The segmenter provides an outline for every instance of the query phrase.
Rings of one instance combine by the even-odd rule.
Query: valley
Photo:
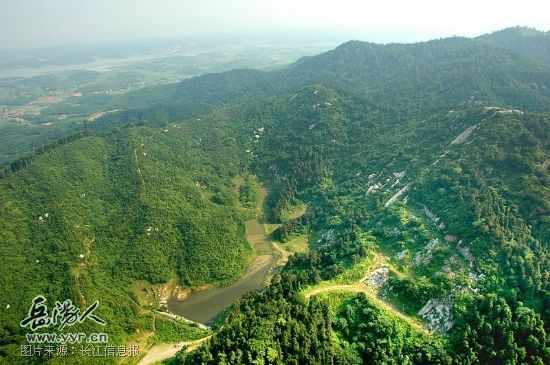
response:
[[[169,299],[167,305],[168,310],[191,320],[210,325],[215,322],[219,315],[223,311],[249,291],[262,289],[270,274],[276,267],[272,243],[268,236],[262,223],[264,219],[264,208],[266,193],[265,188],[260,187],[258,192],[256,206],[249,211],[255,217],[244,222],[246,239],[252,249],[252,257],[244,274],[231,285],[217,288],[209,288],[188,294],[184,301],[179,301],[175,295]]]
[[[274,272],[283,267],[293,253],[292,248],[288,246],[289,251],[271,239],[267,232],[266,217],[264,213],[267,193],[265,187],[258,187],[256,206],[248,212],[255,217],[244,222],[247,242],[251,245],[253,253],[245,273],[232,284],[228,286],[221,287],[207,288],[188,294],[183,301],[178,300],[177,295],[170,298],[167,304],[167,309],[171,312],[197,322],[211,325],[215,323],[221,313],[248,292],[261,289],[269,282]],[[280,225],[271,225],[270,229],[274,229]]]
[[[19,326],[35,296],[44,295],[49,306],[69,298],[79,309],[99,300],[96,314],[107,322],[104,327],[90,320],[75,324],[71,331],[108,333],[110,346],[140,345],[137,357],[96,359],[70,354],[67,359],[40,358],[48,363],[198,364],[543,364],[548,362],[550,200],[550,66],[539,50],[547,36],[518,29],[480,38],[453,37],[412,44],[377,44],[352,40],[317,56],[304,57],[286,66],[263,69],[235,69],[214,60],[194,77],[145,85],[119,93],[83,95],[38,107],[41,116],[67,115],[67,129],[38,124],[40,116],[22,130],[4,121],[7,157],[0,173],[0,363],[26,363],[19,353],[28,329]],[[73,85],[76,78],[99,76],[78,73],[27,81]],[[517,37],[534,45],[517,54]],[[38,125],[53,134],[34,134]],[[25,143],[6,137],[20,134]]]

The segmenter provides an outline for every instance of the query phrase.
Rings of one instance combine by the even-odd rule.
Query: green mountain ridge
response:
[[[31,158],[20,160],[0,178],[0,243],[2,247],[0,360],[9,363],[24,363],[18,352],[26,331],[18,327],[34,296],[42,294],[51,300],[69,298],[81,306],[94,297],[102,302],[97,314],[108,320],[112,344],[126,344],[156,329],[154,307],[140,299],[141,292],[130,289],[137,283],[162,284],[172,280],[185,287],[229,284],[243,273],[252,251],[245,239],[243,223],[249,213],[240,206],[235,178],[254,174],[268,188],[267,211],[270,223],[280,223],[271,235],[282,244],[298,237],[309,237],[310,252],[293,255],[263,291],[248,294],[229,309],[224,323],[204,346],[189,354],[182,350],[174,361],[187,364],[326,364],[393,363],[424,364],[543,364],[550,361],[548,352],[549,192],[550,70],[544,64],[477,40],[454,38],[409,45],[378,45],[352,41],[319,56],[302,59],[282,70],[269,73],[243,70],[203,76],[172,85],[145,89],[110,101],[95,99],[127,110],[100,118],[86,133],[52,145]],[[362,293],[338,292],[307,297],[304,292],[332,285],[359,285],[376,273],[385,272],[382,285],[368,292],[400,314],[420,323],[428,330],[422,332]],[[190,336],[192,328],[173,324],[158,337],[182,341],[172,331]],[[289,218],[285,211],[294,206],[306,206],[304,215]],[[75,328],[86,332],[97,331],[95,324],[87,322]],[[103,359],[71,358],[76,363],[102,363]]]
[[[482,35],[476,38],[489,44],[504,48],[509,49],[518,54],[524,54],[538,61],[546,64],[550,64],[550,52],[549,48],[550,44],[550,31],[542,32],[533,28],[521,27],[516,27],[512,28],[509,28],[489,34]]]
[[[487,102],[542,111],[549,100],[550,69],[545,65],[530,59],[528,55],[519,55],[509,50],[489,45],[485,42],[474,39],[460,38],[448,38],[415,44],[395,44],[381,45],[356,41],[347,42],[333,50],[314,57],[306,57],[283,69],[269,72],[242,69],[216,74],[209,74],[170,85],[150,87],[137,91],[118,96],[96,96],[84,97],[77,107],[81,109],[87,105],[109,110],[124,108],[146,110],[142,118],[149,119],[160,113],[167,118],[184,112],[196,115],[215,107],[271,95],[282,95],[312,84],[328,84],[338,89],[394,106],[407,113],[431,110],[465,101],[474,96]],[[133,109],[126,117],[124,112],[110,115],[110,120],[131,118],[136,113]],[[52,108],[55,113],[70,113],[76,110]]]
[[[18,324],[34,296],[41,294],[50,299],[71,298],[75,304],[84,305],[82,298],[101,300],[100,314],[108,321],[113,341],[125,343],[137,328],[146,329],[145,317],[139,313],[138,302],[129,287],[135,280],[145,280],[151,283],[163,283],[177,276],[186,285],[227,284],[243,273],[250,248],[245,241],[242,216],[233,206],[233,181],[243,154],[231,140],[219,141],[216,131],[201,131],[188,124],[169,126],[163,129],[144,127],[125,128],[113,134],[83,137],[39,156],[25,168],[1,180],[0,199],[2,206],[2,252],[9,253],[9,260],[3,260],[1,284],[3,299],[2,322],[2,338],[5,343],[19,342],[21,333]],[[84,324],[83,329],[92,329]]]
[[[275,362],[293,362],[281,356],[300,356],[301,352],[282,334],[293,330],[270,312],[249,310],[249,303],[259,302],[276,306],[299,305],[292,295],[304,288],[344,274],[354,263],[365,259],[373,251],[389,256],[405,277],[391,277],[384,294],[405,312],[415,315],[432,300],[440,304],[450,297],[454,309],[451,324],[460,330],[450,330],[449,341],[455,345],[450,357],[457,363],[503,361],[511,356],[522,356],[528,363],[545,357],[543,349],[524,344],[524,332],[514,332],[516,317],[506,319],[508,324],[487,336],[507,333],[515,344],[501,340],[493,354],[484,345],[478,350],[472,350],[480,343],[476,336],[470,337],[469,329],[480,325],[479,316],[485,316],[484,300],[495,301],[488,293],[499,293],[498,306],[523,311],[541,328],[543,322],[536,312],[547,318],[546,276],[548,271],[547,240],[547,172],[543,166],[548,157],[547,142],[548,117],[484,105],[476,103],[440,112],[427,119],[400,119],[373,105],[357,103],[331,90],[320,87],[311,87],[289,97],[275,108],[280,125],[268,123],[256,149],[253,168],[264,175],[264,181],[271,181],[273,217],[280,217],[279,210],[296,200],[305,202],[309,213],[295,220],[285,222],[275,234],[284,241],[304,232],[320,238],[316,253],[294,257],[285,267],[280,280],[259,297],[246,298],[234,311],[228,328],[215,335],[211,343],[190,357],[189,363],[237,363],[269,358],[270,350],[282,347]],[[391,356],[393,347],[383,343],[364,349],[362,344],[378,341],[377,337],[359,340],[364,330],[355,329],[349,335],[349,348],[339,341],[328,355],[320,350],[296,362],[317,363],[392,363],[394,356],[415,363],[450,363],[450,359],[438,352],[439,345],[419,339],[416,350],[401,348]],[[262,337],[263,330],[272,326],[283,333],[275,339]],[[462,304],[471,300],[481,306],[478,312],[465,310]],[[340,336],[348,330],[333,318],[332,329]],[[428,314],[425,321],[436,328],[446,325]],[[408,186],[407,194],[388,206],[393,195]],[[247,333],[246,342],[259,341],[260,350],[239,340],[242,332]],[[517,180],[519,171],[530,177],[529,184]],[[408,351],[427,354],[415,358]],[[359,360],[345,359],[353,353]],[[481,290],[488,296],[474,296]],[[475,125],[472,135],[464,135]],[[246,320],[241,317],[241,312],[247,313]],[[379,315],[370,314],[372,321]]]

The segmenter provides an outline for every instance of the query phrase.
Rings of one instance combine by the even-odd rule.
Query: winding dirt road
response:
[[[425,327],[417,320],[403,313],[391,304],[381,299],[368,287],[362,283],[358,283],[354,284],[338,284],[313,288],[305,293],[306,298],[322,293],[333,291],[347,291],[364,293],[369,299],[387,311],[398,317],[412,326],[416,329],[426,334],[430,334],[429,330]]]
[[[364,293],[368,299],[387,311],[411,325],[414,328],[426,334],[432,334],[420,321],[405,314],[390,303],[379,298],[375,289],[365,284],[365,282],[371,274],[371,270],[386,264],[386,258],[379,254],[375,254],[368,273],[357,282],[349,284],[320,284],[320,285],[309,289],[304,292],[305,298],[310,298],[311,296],[326,292],[337,291],[347,291],[359,293]]]
[[[186,352],[189,352],[193,350],[202,345],[205,341],[209,340],[212,335],[210,335],[203,338],[197,340],[181,342],[169,344],[162,344],[154,346],[149,350],[145,356],[139,361],[138,365],[151,365],[157,363],[175,356],[177,352],[184,348],[185,348]]]

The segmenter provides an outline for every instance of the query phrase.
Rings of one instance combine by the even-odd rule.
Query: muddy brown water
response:
[[[233,284],[225,287],[217,287],[189,294],[184,301],[179,301],[175,295],[169,298],[167,305],[169,310],[173,313],[184,317],[193,321],[211,326],[221,312],[243,296],[246,292],[261,289],[267,276],[275,263],[275,258],[270,255],[261,255],[254,258],[246,273]]]
[[[173,313],[193,321],[208,325],[212,325],[222,311],[230,306],[248,292],[254,290],[258,290],[262,288],[267,277],[276,265],[276,258],[271,243],[267,237],[265,226],[260,222],[263,215],[263,205],[266,194],[265,189],[261,188],[255,210],[257,219],[252,219],[245,222],[246,238],[251,245],[256,256],[249,265],[245,274],[231,285],[224,287],[216,287],[191,293],[182,301],[175,296],[170,297],[167,304],[168,310]]]

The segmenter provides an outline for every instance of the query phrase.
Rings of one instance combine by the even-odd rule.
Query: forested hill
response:
[[[352,41],[320,56],[305,58],[281,70],[268,73],[244,70],[209,75],[162,87],[149,88],[108,100],[97,98],[86,102],[110,103],[127,111],[110,114],[95,122],[105,127],[54,143],[4,172],[0,179],[0,299],[0,362],[23,363],[18,351],[27,330],[18,326],[34,295],[42,294],[51,300],[70,298],[81,307],[96,298],[102,302],[96,313],[109,322],[110,344],[178,342],[208,335],[203,330],[160,318],[159,293],[166,282],[189,288],[228,284],[243,274],[252,249],[245,239],[245,223],[255,215],[243,205],[258,194],[256,179],[267,187],[266,212],[273,240],[282,247],[303,246],[272,279],[267,289],[249,294],[231,308],[207,344],[191,353],[180,352],[176,364],[549,364],[549,259],[550,73],[547,65],[507,49],[466,38],[451,38],[410,45],[381,45]],[[103,329],[88,321],[75,326],[75,331],[95,332]],[[106,362],[105,358],[98,359],[70,357],[74,363]]]
[[[524,55],[539,61],[548,65],[550,64],[550,31],[543,32],[535,29],[522,27],[515,27],[513,28],[509,28],[489,34],[483,35],[476,38],[477,39],[499,47],[509,49],[519,55]]]
[[[249,148],[254,156],[251,168],[268,183],[272,193],[270,202],[272,218],[284,223],[273,235],[284,242],[308,234],[315,252],[294,256],[274,283],[262,293],[250,295],[231,311],[229,321],[210,343],[187,358],[185,364],[204,363],[368,363],[458,364],[471,363],[543,363],[548,360],[547,345],[549,259],[548,254],[548,133],[550,120],[547,116],[484,104],[477,100],[438,111],[426,118],[403,117],[397,110],[355,98],[325,87],[311,86],[281,99],[258,103],[229,123],[260,123],[265,133]],[[331,283],[348,284],[369,274],[368,268],[379,254],[386,258],[390,274],[379,294],[411,317],[419,316],[436,335],[427,338],[401,322],[389,320],[386,313],[363,296],[351,294],[330,295],[322,302],[304,302],[301,296],[316,287],[326,287]],[[307,205],[304,216],[287,221],[284,215],[289,207]],[[385,265],[370,267],[384,270]]]
[[[283,242],[308,234],[312,253],[296,255],[262,294],[253,294],[231,310],[227,323],[211,342],[184,361],[191,363],[250,363],[271,359],[279,363],[362,363],[390,363],[393,356],[416,364],[447,363],[454,357],[457,364],[484,358],[497,361],[518,357],[527,361],[545,359],[546,347],[548,251],[548,116],[485,104],[476,99],[420,117],[409,117],[395,109],[317,84],[280,97],[265,98],[222,109],[182,123],[169,123],[160,127],[139,126],[123,128],[109,135],[85,136],[40,155],[25,168],[2,179],[2,246],[13,257],[2,273],[2,293],[12,308],[3,314],[2,336],[8,344],[4,351],[22,340],[17,319],[37,290],[49,297],[72,297],[76,303],[91,296],[102,300],[101,313],[117,331],[112,340],[122,343],[151,328],[130,286],[138,279],[158,284],[174,277],[185,286],[228,282],[242,271],[248,250],[242,237],[242,217],[235,208],[234,176],[244,173],[256,173],[271,191],[268,204],[272,222],[283,222],[273,235]],[[392,270],[380,294],[397,308],[436,332],[428,338],[361,296],[347,295],[304,301],[302,291],[330,281],[341,282],[366,275],[374,257],[385,257]],[[305,215],[291,220],[284,213],[296,206],[307,206]],[[433,307],[424,318],[417,313],[431,303],[446,313],[441,318]],[[291,336],[312,347],[310,352],[302,352]],[[392,338],[392,346],[385,344],[386,337]]]
[[[43,295],[52,307],[55,300],[71,299],[77,307],[81,308],[98,299],[101,303],[96,314],[106,321],[111,344],[126,344],[132,341],[153,341],[191,339],[200,334],[196,328],[155,319],[151,309],[159,309],[159,295],[169,295],[150,285],[171,282],[186,286],[222,285],[231,283],[244,272],[251,249],[244,236],[243,216],[237,209],[234,179],[246,164],[246,155],[239,142],[222,129],[206,128],[207,118],[203,123],[169,124],[158,129],[145,126],[124,128],[106,135],[89,135],[61,144],[38,155],[23,168],[0,179],[0,249],[2,253],[0,283],[1,302],[0,321],[0,363],[26,363],[16,344],[24,343],[24,330],[19,325],[36,295]],[[76,329],[88,332],[103,331],[102,327],[86,321]],[[72,363],[89,363],[91,359],[75,356],[68,360]]]
[[[348,42],[331,51],[312,57],[304,58],[278,71],[237,70],[216,74],[210,74],[169,85],[151,87],[118,96],[85,96],[74,109],[62,112],[74,112],[86,105],[99,106],[105,110],[122,109],[132,109],[128,112],[114,113],[107,118],[113,122],[118,118],[129,119],[135,118],[150,119],[160,114],[166,118],[175,117],[184,112],[189,116],[199,114],[214,107],[269,95],[283,95],[311,84],[328,84],[340,90],[398,108],[403,112],[414,114],[456,104],[474,98],[489,103],[543,111],[550,100],[550,67],[529,57],[477,39],[457,38],[449,38],[414,44],[394,44],[382,45],[356,41]],[[145,112],[136,112],[135,109],[149,109]]]
[[[545,90],[550,81],[548,68],[535,63],[526,58],[516,56],[507,51],[494,48],[466,38],[450,38],[409,45],[392,44],[386,45],[378,45],[355,41],[344,44],[334,50],[313,58],[305,59],[290,67],[295,76],[335,85],[338,89],[351,90],[358,95],[364,96],[411,113],[432,110],[464,101],[472,97],[487,102],[541,110],[550,99],[550,94]]]

